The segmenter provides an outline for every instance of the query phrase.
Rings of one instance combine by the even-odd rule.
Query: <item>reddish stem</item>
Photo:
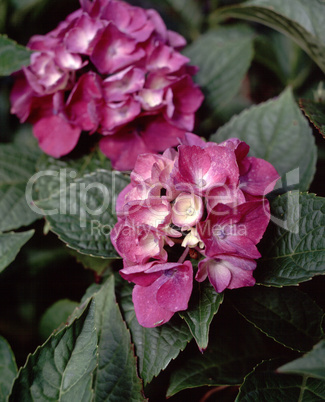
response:
[[[187,256],[189,251],[189,247],[186,247],[184,251],[180,257],[178,261],[178,263],[181,263],[182,264]]]

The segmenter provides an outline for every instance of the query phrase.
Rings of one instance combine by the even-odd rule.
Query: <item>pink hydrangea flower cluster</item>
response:
[[[263,197],[273,189],[279,176],[274,167],[265,160],[247,156],[249,147],[246,143],[234,138],[218,144],[210,142],[205,142],[194,134],[187,134],[176,150],[172,148],[166,150],[163,155],[145,154],[140,155],[131,174],[131,182],[120,194],[117,200],[117,208],[118,221],[111,233],[111,239],[114,246],[123,259],[124,267],[119,271],[123,278],[134,283],[133,298],[137,319],[142,326],[153,327],[167,322],[175,312],[187,309],[189,299],[192,291],[193,277],[192,258],[199,260],[195,278],[199,283],[208,278],[218,294],[227,288],[231,289],[255,285],[253,271],[260,254],[256,246],[264,234],[270,218],[268,200]]]
[[[178,52],[186,43],[185,39],[175,32],[168,30],[158,13],[151,9],[147,10],[116,0],[80,0],[81,8],[71,14],[52,31],[44,36],[36,35],[29,40],[28,47],[33,50],[30,65],[17,73],[15,83],[11,94],[12,112],[18,116],[21,122],[27,121],[33,124],[33,130],[43,151],[55,157],[66,155],[76,146],[82,131],[90,133],[98,132],[103,135],[100,144],[101,151],[110,158],[114,167],[120,170],[131,170],[139,153],[157,153],[177,144],[179,138],[183,138],[185,132],[193,129],[195,112],[202,103],[203,95],[191,78],[197,69],[188,65],[189,59]]]

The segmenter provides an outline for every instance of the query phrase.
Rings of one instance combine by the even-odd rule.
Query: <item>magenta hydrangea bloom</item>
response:
[[[82,132],[101,133],[100,148],[111,160],[114,168],[121,170],[132,170],[138,154],[163,152],[167,148],[178,144],[178,139],[184,137],[185,132],[193,130],[195,113],[203,101],[202,91],[193,83],[192,76],[198,70],[188,65],[189,60],[178,51],[187,44],[185,39],[175,32],[169,31],[156,11],[133,6],[118,0],[80,0],[81,8],[71,14],[52,31],[43,36],[37,35],[30,39],[28,47],[34,51],[31,56],[30,65],[15,74],[15,81],[11,95],[11,112],[17,115],[21,122],[30,122],[40,146],[50,156],[60,157],[72,151],[78,142]]]
[[[165,323],[178,311],[187,309],[189,299],[192,291],[193,273],[192,266],[189,260],[182,263],[161,263],[153,262],[138,266],[131,266],[120,271],[123,278],[133,282],[136,284],[134,288],[132,297],[138,322],[145,327],[153,327]]]
[[[247,144],[235,138],[219,144],[204,141],[193,134],[187,133],[177,149],[167,149],[161,156],[148,153],[139,155],[131,175],[131,183],[119,194],[116,206],[118,221],[111,233],[111,241],[123,259],[124,268],[120,272],[123,278],[134,283],[133,298],[136,315],[140,324],[146,327],[153,327],[167,322],[175,312],[187,309],[188,303],[192,290],[193,269],[191,257],[199,260],[195,279],[199,282],[208,279],[218,293],[225,290],[255,285],[253,272],[260,254],[256,246],[262,238],[270,219],[269,201],[263,196],[273,189],[279,175],[271,164],[261,159],[247,156],[249,149]]]

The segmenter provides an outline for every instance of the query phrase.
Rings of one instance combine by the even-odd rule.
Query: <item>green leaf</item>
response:
[[[263,332],[278,342],[290,348],[302,351],[306,351],[310,350],[312,346],[322,338],[323,334],[321,327],[324,314],[323,310],[306,294],[294,288],[269,288],[257,286],[250,289],[243,289],[233,292],[229,295],[235,307],[247,320],[253,324]]]
[[[17,374],[17,368],[14,355],[8,343],[4,338],[0,336],[0,400],[5,401],[9,395],[12,385],[13,381]]]
[[[95,373],[93,386],[94,392],[94,401],[110,401],[114,402],[125,401],[143,401],[144,399],[141,392],[142,388],[141,382],[137,375],[136,368],[136,361],[133,348],[130,342],[130,335],[123,320],[118,306],[115,301],[114,282],[114,276],[111,276],[106,282],[102,288],[95,296],[96,308],[95,323],[98,334],[98,351],[97,368]]]
[[[23,11],[30,9],[36,9],[43,3],[47,3],[45,2],[49,0],[10,0],[11,5],[16,9],[17,9],[22,12]]]
[[[168,27],[173,30],[191,40],[195,39],[200,33],[201,27],[204,22],[204,5],[195,0],[150,0],[150,7],[154,8],[160,15]]]
[[[0,35],[0,75],[3,76],[9,75],[14,72],[18,70],[23,66],[29,65],[30,61],[30,56],[32,52],[23,46],[19,45],[14,41],[10,39],[5,35]]]
[[[311,194],[300,194],[297,192],[288,193],[277,197],[271,204],[271,219],[273,223],[269,226],[259,247],[262,257],[258,262],[258,266],[255,277],[259,283],[266,285],[274,286],[295,285],[301,282],[310,280],[313,276],[318,275],[325,274],[325,238],[324,234],[325,220],[325,199]]]
[[[292,402],[307,402],[325,400],[325,382],[305,376],[279,374],[274,371],[279,365],[279,360],[267,361],[262,363],[254,369],[254,371],[247,376],[236,399],[236,402],[243,402],[260,401],[277,402],[281,401]]]
[[[68,246],[84,254],[100,257],[113,258],[119,257],[110,241],[110,233],[116,222],[115,203],[117,196],[120,192],[128,183],[128,179],[124,177],[121,173],[104,170],[99,170],[75,179],[68,183],[64,183],[60,191],[56,191],[56,187],[50,198],[39,200],[36,204],[38,208],[42,209],[50,225],[50,229],[58,235],[62,241],[66,242]]]
[[[232,137],[237,137],[246,142],[251,147],[250,155],[267,160],[275,167],[284,180],[290,181],[290,172],[299,167],[298,173],[292,172],[294,183],[287,183],[292,188],[298,188],[301,190],[307,190],[314,176],[317,156],[317,153],[311,128],[295,102],[293,96],[291,89],[287,89],[280,95],[278,99],[272,100],[246,110],[239,115],[234,117],[226,124],[218,130],[216,134],[212,135],[210,141],[220,142]]]
[[[73,310],[80,304],[76,302],[68,299],[63,299],[56,302],[47,309],[41,318],[39,328],[40,335],[42,339],[46,339],[50,336],[53,331],[57,329],[66,322],[68,317],[72,314]]]
[[[5,234],[0,233],[0,272],[10,264],[14,260],[21,248],[34,234],[34,230],[30,230],[30,231],[18,233],[11,232],[9,233],[3,233]]]
[[[29,356],[25,365],[20,370],[17,378],[13,386],[9,401],[27,401],[31,400],[54,401],[89,401],[92,397],[92,373],[96,367],[97,359],[97,336],[95,326],[95,302],[91,301],[81,317],[77,319],[68,327],[50,337],[45,344],[37,348],[35,352]]]
[[[255,54],[254,59],[271,71],[273,71],[280,81],[283,86],[290,86],[294,88],[300,87],[308,77],[311,72],[313,62],[299,46],[289,38],[273,30],[256,37],[255,42]]]
[[[44,0],[11,0],[11,5],[18,9],[22,9],[35,7],[40,3],[46,1]]]
[[[213,324],[213,330],[211,330],[211,338],[207,350],[202,354],[198,351],[192,353],[191,357],[187,360],[171,374],[170,385],[167,392],[167,398],[185,389],[205,386],[234,385],[241,383],[246,373],[252,369],[263,357],[268,356],[268,352],[265,348],[264,342],[262,334],[232,310],[231,309],[232,316],[225,317],[218,314]]]
[[[309,99],[300,99],[299,104],[300,102],[300,106],[310,121],[317,129],[320,133],[325,139],[325,103],[323,102],[317,102],[313,100]]]
[[[208,347],[210,325],[215,314],[218,312],[220,305],[223,301],[223,294],[218,294],[209,282],[205,282],[201,283],[197,283],[192,293],[188,309],[184,312],[178,313],[186,322],[192,334],[196,341],[200,351],[204,351]]]
[[[29,202],[33,203],[33,189],[31,185],[26,191],[26,185],[35,173],[36,169],[36,164],[40,154],[38,147],[27,146],[27,144],[14,143],[16,144],[0,144],[0,231],[6,231],[19,228],[30,224],[41,217],[32,210],[26,199],[26,195],[30,197]]]
[[[7,17],[8,5],[8,1],[2,1],[0,4],[0,30],[2,33],[5,29],[5,26]]]
[[[61,191],[76,179],[81,178],[86,174],[90,174],[100,169],[111,170],[111,165],[109,159],[96,148],[94,151],[80,158],[76,159],[64,158],[56,159],[45,154],[43,154],[38,163],[37,168],[39,172],[39,176],[35,184],[38,194],[38,199],[48,198]]]
[[[325,12],[325,3],[321,0],[310,0],[306,2],[299,0],[251,0],[242,4],[217,10],[211,17],[211,21],[214,22],[230,17],[241,18],[261,23],[277,30],[292,38],[298,45],[303,48],[325,73],[325,27],[323,21],[323,16]]]
[[[71,255],[75,257],[77,261],[83,265],[86,269],[90,269],[94,271],[99,275],[102,275],[110,266],[112,259],[103,258],[99,257],[94,257],[82,254],[79,253],[75,250],[70,249],[69,252]]]
[[[194,0],[165,0],[180,16],[188,26],[196,28],[197,30],[199,29],[203,19],[202,11],[199,3]]]
[[[9,401],[37,400],[48,401],[108,401],[143,401],[141,382],[136,373],[136,361],[130,341],[130,335],[122,319],[121,314],[115,300],[114,287],[114,279],[112,275],[97,292],[74,312],[75,318],[70,324],[60,331],[54,334],[28,358],[24,367],[20,369],[12,390]]]
[[[324,380],[325,380],[325,340],[323,339],[308,353],[302,357],[297,359],[282,366],[278,370],[279,372],[284,373],[290,373],[306,375]]]
[[[232,99],[236,95],[240,88],[243,79],[250,65],[253,54],[253,36],[252,32],[248,27],[242,26],[237,26],[233,27],[222,27],[217,30],[210,31],[198,37],[198,39],[185,49],[184,54],[190,58],[192,64],[199,66],[200,70],[195,76],[195,80],[200,86],[206,96],[206,101],[208,105],[214,113],[221,111]]]
[[[121,294],[121,307],[127,324],[131,332],[132,340],[135,345],[135,350],[139,360],[139,369],[140,375],[144,382],[148,383],[163,370],[167,367],[171,360],[176,358],[180,352],[185,349],[192,336],[187,326],[183,321],[176,317],[164,325],[154,328],[145,328],[140,326],[136,318],[131,296],[132,286],[125,284],[122,289]]]

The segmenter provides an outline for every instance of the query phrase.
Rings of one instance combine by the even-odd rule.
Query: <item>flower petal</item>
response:
[[[36,123],[33,128],[34,135],[38,139],[40,148],[47,154],[57,158],[67,154],[74,149],[80,137],[81,129],[68,123],[64,118],[59,115],[55,115],[43,118]]]
[[[177,265],[172,269],[165,271],[164,275],[168,277],[168,280],[161,286],[157,292],[157,300],[159,305],[165,309],[171,311],[175,312],[177,311],[186,310],[188,306],[188,302],[192,291],[193,281],[193,274],[192,265],[189,261],[185,261],[183,265]]]
[[[145,287],[137,285],[136,284],[133,290],[132,297],[133,302],[137,319],[140,325],[144,327],[155,327],[163,324],[169,321],[175,312],[167,310],[159,305],[158,300],[157,302],[156,294],[160,286],[158,279],[150,286]]]

